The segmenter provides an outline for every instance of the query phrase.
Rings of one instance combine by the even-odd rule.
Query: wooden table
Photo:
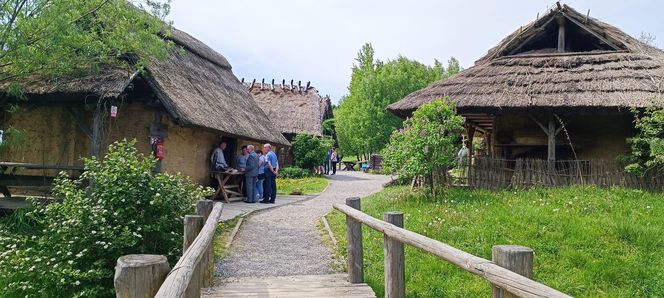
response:
[[[78,166],[61,165],[45,164],[21,163],[13,162],[0,162],[0,192],[6,197],[11,197],[11,193],[7,187],[36,187],[51,186],[54,177],[18,174],[17,173],[18,169],[29,170],[50,170],[73,171],[80,175],[84,170],[84,166]]]
[[[236,171],[224,171],[222,172],[212,172],[214,175],[218,183],[217,190],[212,198],[216,199],[221,195],[226,203],[230,203],[230,198],[244,197],[242,191],[244,172]]]
[[[347,171],[355,171],[354,167],[356,164],[356,162],[352,161],[343,161],[344,166],[345,166],[344,170]]]

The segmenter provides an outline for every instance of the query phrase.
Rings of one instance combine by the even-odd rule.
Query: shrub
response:
[[[292,179],[303,178],[311,175],[311,173],[309,170],[300,168],[298,167],[286,167],[288,168],[284,168],[279,171],[280,178],[288,178]]]
[[[627,163],[625,168],[627,172],[644,175],[652,171],[660,170],[664,165],[664,108],[658,107],[651,107],[642,112],[637,110],[633,110],[635,117],[635,128],[638,130],[636,136],[627,139],[627,143],[630,148],[630,154],[626,156],[620,158]]]
[[[317,166],[322,165],[324,162],[327,152],[334,144],[333,140],[326,138],[322,138],[306,134],[297,134],[292,142],[293,146],[295,164],[297,167],[310,170]]]
[[[427,177],[433,194],[435,196],[432,174],[435,169],[447,169],[454,161],[457,146],[455,143],[458,138],[458,132],[462,129],[463,117],[456,115],[454,105],[446,99],[442,99],[421,106],[416,110],[411,118],[405,121],[403,130],[393,132],[388,147],[383,150],[384,166],[386,171],[395,171],[405,178],[410,178],[420,176]]]
[[[195,185],[183,176],[152,172],[156,164],[156,159],[139,154],[134,147],[135,142],[122,141],[111,145],[105,158],[101,160],[94,158],[84,160],[86,171],[78,180],[71,180],[62,176],[55,179],[53,195],[57,201],[44,206],[33,200],[33,208],[27,215],[35,226],[33,236],[14,235],[9,229],[0,227],[0,246],[4,252],[0,254],[0,288],[6,297],[114,297],[113,286],[114,265],[118,257],[128,254],[145,253],[166,255],[173,263],[181,253],[182,231],[182,220],[185,214],[192,212],[195,200],[209,194],[209,190]]]

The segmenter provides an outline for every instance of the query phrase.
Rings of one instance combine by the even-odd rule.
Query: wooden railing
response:
[[[116,297],[159,297],[163,298],[188,297],[200,297],[201,288],[212,286],[214,269],[213,242],[216,228],[222,213],[223,206],[221,202],[214,203],[209,200],[200,200],[197,205],[197,215],[187,215],[184,219],[184,227],[183,254],[171,271],[165,256],[155,255],[129,255],[120,257],[117,262],[114,281],[115,285]]]
[[[571,297],[565,294],[538,282],[531,280],[533,267],[534,252],[526,247],[512,246],[493,246],[493,261],[486,260],[438,241],[410,231],[403,229],[403,213],[389,212],[384,215],[385,221],[374,218],[360,211],[360,198],[348,198],[345,205],[336,203],[333,207],[346,215],[347,229],[347,256],[349,280],[352,283],[363,283],[363,268],[362,223],[384,234],[384,253],[385,297],[405,297],[404,252],[403,244],[409,244],[441,258],[468,272],[475,274],[490,282],[493,286],[493,297]]]

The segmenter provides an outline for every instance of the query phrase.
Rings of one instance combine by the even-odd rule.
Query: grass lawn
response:
[[[295,179],[277,178],[277,190],[279,195],[308,195],[320,193],[326,188],[329,182],[326,178],[317,176],[309,177]]]
[[[381,219],[385,211],[404,211],[406,228],[483,258],[491,259],[491,246],[502,244],[526,245],[535,251],[534,279],[576,297],[664,297],[664,195],[636,190],[615,189],[601,189],[593,187],[556,188],[509,191],[494,191],[451,189],[446,197],[428,201],[421,193],[412,193],[407,186],[389,188],[362,201],[362,211]],[[490,285],[482,279],[417,249],[406,246],[406,288],[408,297],[491,297]],[[365,278],[379,296],[383,296],[383,235],[363,226]],[[338,252],[345,255],[345,216],[337,210],[327,217],[339,241]]]

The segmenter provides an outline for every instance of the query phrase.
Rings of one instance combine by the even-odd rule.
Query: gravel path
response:
[[[216,277],[223,279],[241,277],[280,276],[328,274],[333,273],[331,266],[332,260],[331,252],[321,243],[321,233],[316,226],[318,219],[331,211],[334,203],[344,202],[347,197],[358,196],[362,197],[381,190],[383,183],[389,181],[389,177],[385,176],[343,171],[330,177],[331,183],[324,193],[313,199],[264,211],[246,218],[230,249],[229,255],[216,263]]]

